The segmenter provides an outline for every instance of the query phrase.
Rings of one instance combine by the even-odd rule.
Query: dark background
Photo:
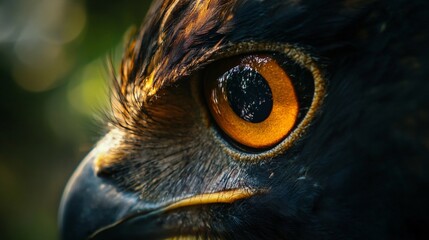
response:
[[[0,239],[41,239],[46,240],[58,238],[57,217],[59,202],[66,183],[76,166],[102,134],[102,127],[96,119],[100,110],[106,105],[106,84],[108,80],[106,64],[108,57],[112,56],[117,69],[123,46],[123,39],[130,26],[139,26],[151,1],[145,0],[110,1],[102,0],[79,1],[75,0],[0,0],[0,178]]]

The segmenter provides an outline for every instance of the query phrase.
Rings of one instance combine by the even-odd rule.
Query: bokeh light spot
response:
[[[93,115],[97,109],[103,109],[107,106],[108,102],[107,93],[107,74],[103,74],[103,70],[102,65],[100,60],[91,63],[86,66],[81,73],[78,73],[75,77],[76,80],[69,86],[68,93],[68,99],[71,106],[78,111],[83,114],[88,115]]]

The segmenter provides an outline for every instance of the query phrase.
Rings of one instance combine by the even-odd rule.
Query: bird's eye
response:
[[[249,158],[274,149],[281,150],[288,146],[301,135],[303,131],[309,124],[323,97],[324,88],[320,72],[312,58],[294,49],[282,48],[288,50],[283,52],[269,51],[260,51],[260,53],[243,53],[225,57],[220,57],[202,71],[203,85],[203,94],[210,113],[222,138],[232,145],[241,152],[250,153]]]
[[[231,139],[244,146],[257,149],[269,148],[278,143],[291,131],[297,119],[299,110],[299,105],[295,90],[290,78],[283,68],[271,57],[267,55],[250,55],[236,59],[237,63],[220,75],[212,79],[207,79],[204,86],[206,99],[211,113],[217,124]]]

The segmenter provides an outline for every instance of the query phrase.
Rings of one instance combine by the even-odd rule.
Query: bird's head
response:
[[[141,29],[129,39],[119,73],[112,85],[112,110],[107,124],[108,132],[81,163],[66,187],[61,206],[61,231],[64,239],[161,239],[175,237],[187,237],[239,239],[326,239],[377,236],[382,238],[395,231],[402,232],[401,226],[414,222],[427,223],[427,219],[406,202],[408,197],[394,199],[396,195],[413,196],[428,180],[428,176],[419,170],[427,166],[429,133],[417,127],[429,122],[428,97],[423,97],[429,86],[423,79],[429,75],[421,66],[428,63],[428,49],[415,49],[429,39],[428,33],[411,25],[429,18],[421,10],[425,4],[422,0],[408,5],[406,1],[346,0],[264,0],[206,0],[167,0],[154,2]],[[414,232],[422,230],[422,224],[407,227]],[[416,206],[425,205],[416,200]]]

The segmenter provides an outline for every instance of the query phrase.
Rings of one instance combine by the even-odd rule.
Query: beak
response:
[[[129,213],[140,207],[141,203],[138,202],[136,197],[119,192],[113,185],[101,178],[97,177],[93,169],[93,162],[95,158],[93,150],[82,162],[69,181],[65,189],[60,206],[60,230],[62,235],[62,239],[66,240],[71,239],[87,239],[99,229],[115,222],[124,217]],[[151,206],[146,204],[145,208],[149,210]]]
[[[155,202],[148,202],[140,198],[138,194],[125,191],[117,188],[113,182],[97,175],[94,170],[94,162],[99,153],[96,148],[84,159],[69,181],[65,189],[61,202],[59,215],[61,236],[63,240],[80,239],[133,239],[137,238],[144,239],[160,239],[175,236],[171,231],[166,230],[161,219],[165,218],[170,211],[191,206],[218,203],[229,204],[241,199],[249,198],[257,192],[246,189],[229,189],[211,193],[196,194],[178,199],[165,200],[159,203]]]

